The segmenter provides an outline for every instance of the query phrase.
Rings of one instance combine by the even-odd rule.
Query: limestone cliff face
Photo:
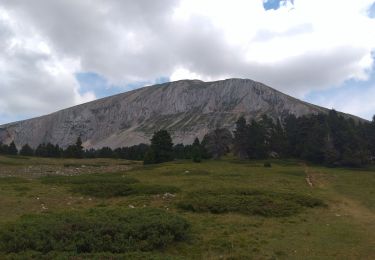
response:
[[[260,83],[246,79],[230,79],[222,81],[208,82],[193,80],[185,80],[167,83],[143,88],[69,108],[44,116],[0,126],[0,141],[8,143],[14,140],[17,146],[27,143],[34,147],[43,142],[50,142],[64,147],[75,142],[80,135],[86,148],[109,146],[113,148],[148,142],[154,131],[161,129],[167,129],[171,133],[175,143],[191,143],[195,137],[201,138],[209,131],[217,127],[233,128],[236,120],[243,115],[247,119],[258,118],[264,114],[274,118],[282,118],[290,114],[298,116],[315,113],[327,112],[327,109],[301,101],[281,93]]]

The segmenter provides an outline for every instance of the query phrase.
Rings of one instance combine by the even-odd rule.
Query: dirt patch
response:
[[[4,167],[4,166],[0,168],[0,177],[15,177],[19,176],[32,178],[37,177],[51,175],[57,175],[70,176],[82,174],[88,174],[102,172],[111,173],[127,171],[134,167],[127,165],[104,165],[100,166],[94,165],[83,165],[77,165],[73,167],[67,167],[64,165],[46,165],[34,166],[36,165],[28,166],[17,166],[19,167],[12,166]]]
[[[319,188],[326,188],[329,183],[327,174],[325,174],[325,173],[313,170],[310,168],[305,164],[302,166],[304,167],[305,177],[306,183],[312,188],[316,187]]]

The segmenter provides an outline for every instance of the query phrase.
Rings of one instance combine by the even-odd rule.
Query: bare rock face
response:
[[[108,146],[114,148],[148,142],[152,134],[159,129],[167,129],[172,135],[174,143],[192,143],[195,137],[202,138],[207,132],[219,127],[233,129],[237,119],[242,116],[248,119],[258,118],[265,114],[273,118],[283,118],[291,113],[297,116],[320,113],[326,113],[327,109],[304,102],[291,97],[262,84],[248,79],[230,79],[222,81],[208,82],[193,80],[185,80],[167,83],[143,88],[65,109],[45,116],[8,124],[0,126],[0,141],[4,143],[10,143],[13,139],[18,147],[27,143],[33,147],[48,142],[65,147],[75,142],[80,135],[86,148]]]

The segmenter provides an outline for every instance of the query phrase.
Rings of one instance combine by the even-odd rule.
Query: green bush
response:
[[[179,191],[177,187],[166,185],[140,184],[137,179],[118,174],[82,174],[84,175],[70,176],[54,176],[42,177],[41,179],[44,184],[58,184],[70,186],[70,190],[75,193],[78,193],[89,196],[102,197],[104,198],[133,195],[154,194],[159,194],[167,192],[173,193]]]
[[[271,192],[255,190],[228,190],[224,191],[200,191],[190,194],[184,199],[178,203],[178,207],[185,210],[196,212],[209,212],[217,214],[232,212],[236,212],[249,215],[259,215],[267,217],[280,217],[289,216],[297,214],[307,207],[312,207],[323,206],[324,204],[321,200],[305,195]]]
[[[90,183],[88,184],[78,185],[74,185],[71,189],[72,192],[78,193],[89,196],[102,197],[106,198],[113,197],[135,195],[139,195],[160,194],[168,192],[173,193],[179,191],[177,187],[165,185],[158,185],[142,184],[138,183],[134,184],[109,183]]]
[[[113,183],[130,184],[139,182],[137,179],[123,175],[119,174],[81,174],[83,175],[69,176],[48,176],[42,177],[40,178],[43,184],[87,184],[98,183],[96,184],[105,183]]]
[[[123,253],[137,251],[149,251],[163,248],[174,242],[185,240],[188,234],[189,226],[187,221],[176,215],[161,210],[148,208],[150,209],[98,209],[81,212],[50,213],[50,214],[24,216],[15,222],[3,226],[0,230],[0,251],[8,253],[14,253],[30,251],[35,251],[45,253],[54,251],[80,253],[95,253],[100,252]]]
[[[271,163],[267,161],[268,162],[264,162],[264,167],[268,168],[273,166],[271,164]]]

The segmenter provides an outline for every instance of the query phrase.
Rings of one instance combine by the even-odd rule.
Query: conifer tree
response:
[[[193,162],[197,162],[197,163],[201,162],[202,158],[202,150],[200,142],[198,138],[195,138],[194,142],[192,146],[192,156]]]
[[[33,156],[34,154],[34,152],[32,148],[27,144],[23,145],[20,151],[20,155],[25,156]]]
[[[151,145],[149,151],[146,153],[144,161],[145,164],[159,163],[171,161],[174,159],[173,152],[173,146],[172,139],[169,133],[165,130],[161,130],[159,131],[154,133],[154,134],[151,139]]]
[[[7,154],[12,155],[17,155],[18,153],[18,151],[14,142],[15,141],[12,141],[9,146],[8,149],[8,150]]]

